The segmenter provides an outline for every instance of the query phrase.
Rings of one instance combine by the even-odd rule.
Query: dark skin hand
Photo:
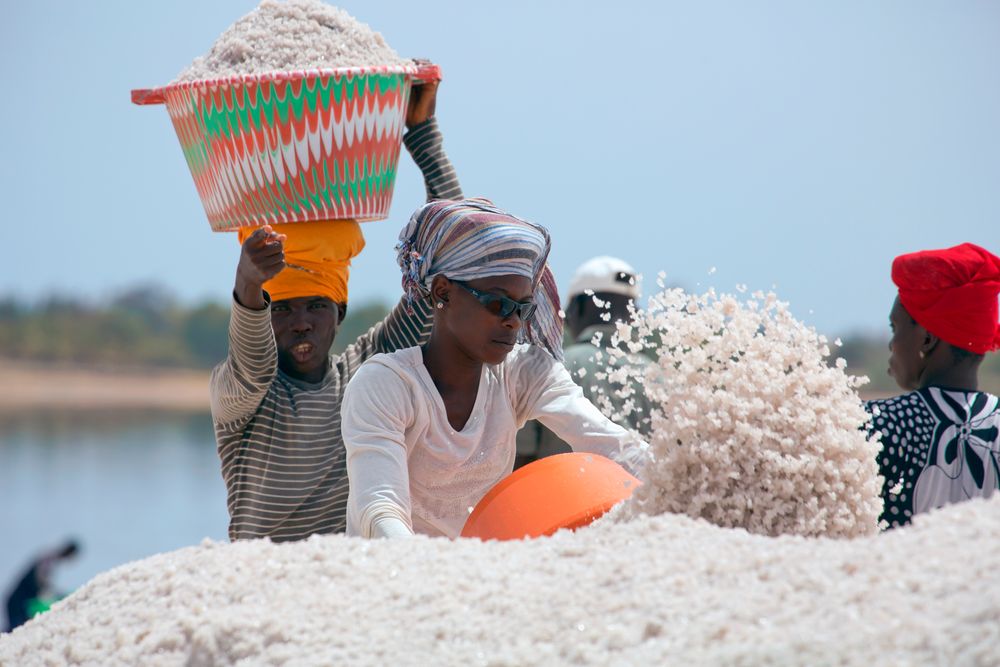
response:
[[[938,386],[968,391],[978,391],[978,368],[981,357],[969,357],[957,360],[949,344],[931,333],[913,319],[902,305],[897,296],[890,313],[890,325],[892,336],[889,345],[890,354],[889,373],[903,390],[913,391],[932,386]]]
[[[427,120],[434,115],[436,108],[436,97],[440,81],[432,81],[414,85],[411,91],[404,122],[407,130]],[[415,60],[419,64],[429,64],[427,60]]]
[[[516,311],[505,318],[490,312],[471,293],[439,274],[432,283],[431,296],[434,309],[434,324],[430,339],[422,349],[424,364],[444,402],[449,422],[457,430],[464,428],[475,405],[483,364],[500,364],[514,346],[523,323]],[[505,296],[519,302],[531,302],[533,293],[531,280],[522,276],[506,275],[467,281],[469,286],[482,292]]]
[[[250,309],[263,310],[267,305],[263,290],[263,284],[273,278],[285,268],[284,255],[284,247],[285,235],[276,233],[270,225],[265,225],[252,233],[243,243],[237,271],[234,293],[240,304]]]

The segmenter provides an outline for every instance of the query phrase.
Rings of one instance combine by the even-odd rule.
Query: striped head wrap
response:
[[[440,200],[429,203],[417,210],[400,233],[397,249],[397,261],[402,271],[402,286],[409,304],[428,297],[433,278],[441,273],[448,278],[462,281],[502,275],[518,275],[531,279],[534,286],[535,315],[519,331],[519,342],[540,345],[557,359],[562,361],[562,320],[559,310],[559,299],[554,278],[547,264],[551,243],[549,233],[544,227],[518,218],[498,208],[490,200],[476,198],[456,201]]]

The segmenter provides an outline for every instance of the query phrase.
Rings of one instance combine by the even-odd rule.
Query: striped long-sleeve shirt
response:
[[[392,312],[337,357],[331,358],[328,372],[322,382],[313,385],[289,377],[278,368],[277,351],[268,309],[257,311],[243,307],[234,298],[230,325],[228,358],[213,370],[211,381],[211,406],[223,477],[227,488],[230,540],[267,536],[276,541],[301,539],[313,534],[345,531],[348,487],[340,414],[343,391],[353,374],[370,355],[418,345],[429,335],[431,318],[428,304],[414,304],[414,315],[408,315],[402,301]],[[428,199],[461,199],[462,194],[455,171],[443,150],[442,136],[433,118],[409,131],[402,141],[424,175]]]

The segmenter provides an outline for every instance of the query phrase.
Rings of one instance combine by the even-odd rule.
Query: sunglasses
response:
[[[530,302],[519,302],[506,297],[477,290],[458,280],[452,280],[451,282],[460,286],[478,300],[489,312],[502,318],[506,318],[517,312],[521,322],[527,322],[533,317],[537,304]]]

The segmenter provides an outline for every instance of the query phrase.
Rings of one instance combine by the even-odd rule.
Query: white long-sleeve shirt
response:
[[[483,367],[474,409],[462,430],[456,431],[449,423],[443,401],[424,364],[419,346],[371,357],[357,372],[345,393],[342,408],[342,431],[346,448],[349,483],[347,533],[367,537],[379,536],[374,524],[399,526],[399,521],[418,534],[458,537],[471,510],[490,489],[513,470],[516,431],[529,419],[538,419],[578,451],[597,453],[623,462],[644,444],[623,428],[610,421],[587,400],[564,366],[539,347],[519,344],[500,365]]]

